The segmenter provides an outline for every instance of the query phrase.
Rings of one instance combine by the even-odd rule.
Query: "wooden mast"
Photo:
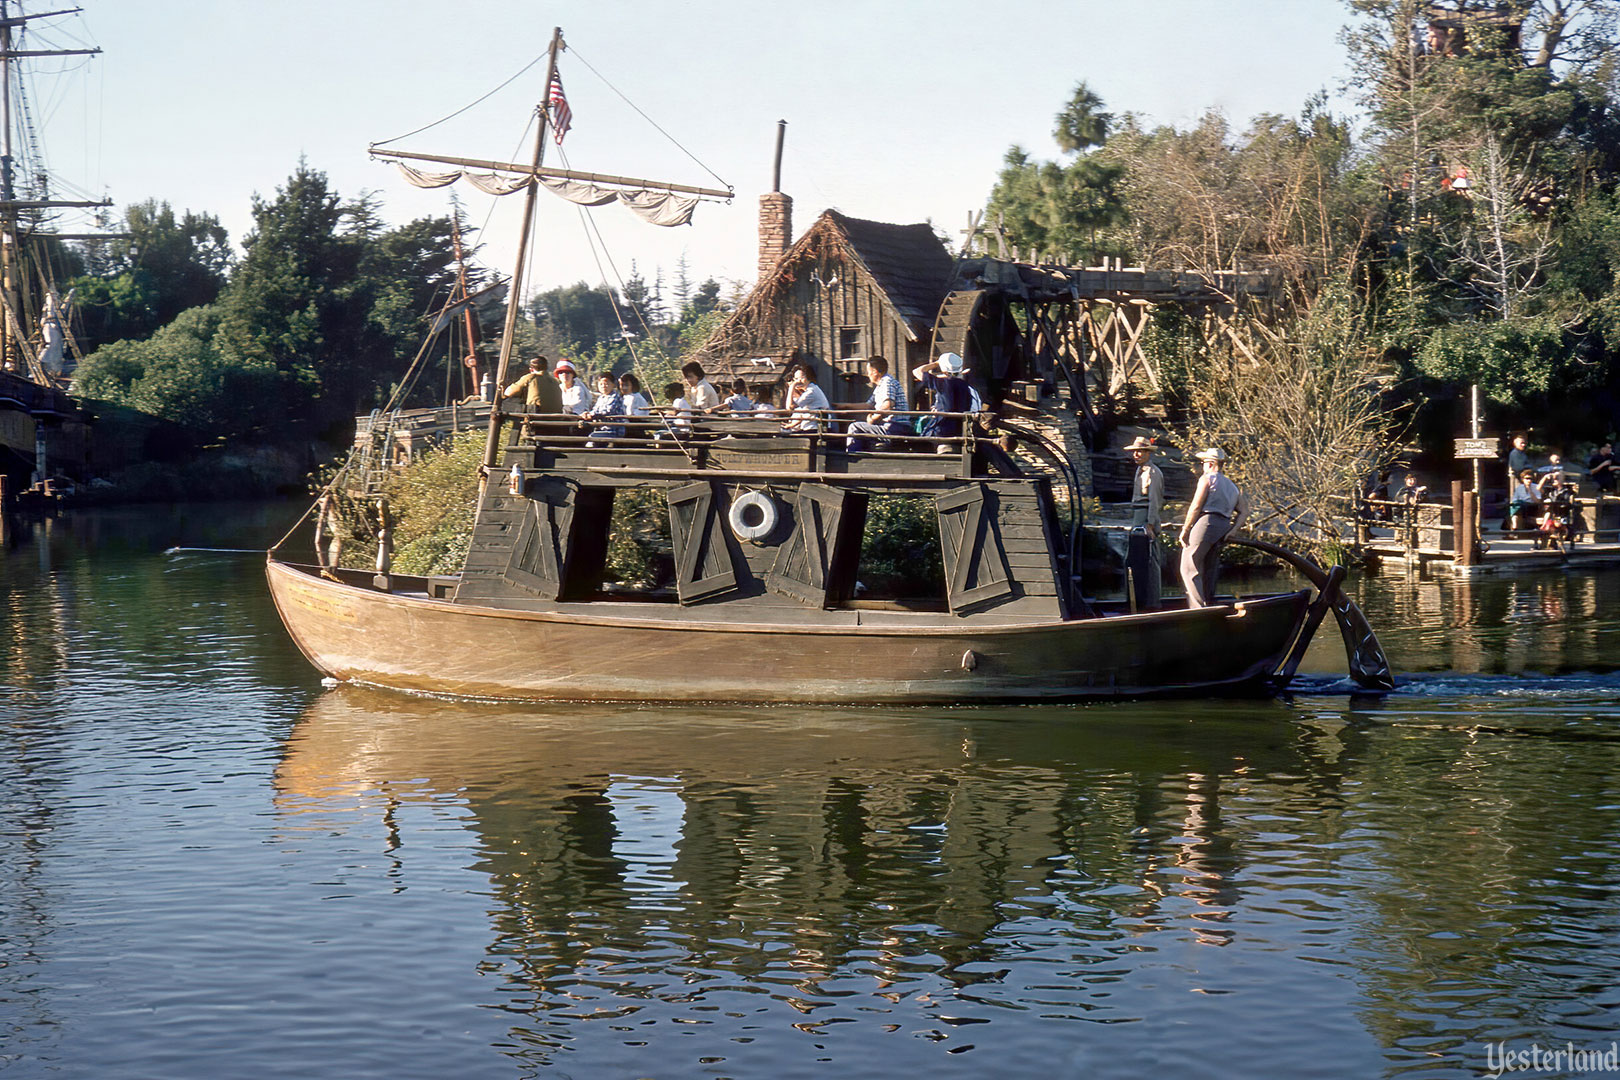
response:
[[[30,348],[23,320],[19,210],[111,206],[111,199],[96,201],[69,201],[45,199],[20,200],[16,198],[13,144],[12,96],[13,60],[19,58],[101,54],[99,48],[81,49],[15,50],[12,30],[37,19],[80,12],[79,7],[32,14],[11,15],[10,0],[0,0],[0,308],[0,365],[10,371],[26,363],[34,379],[49,386],[52,380]]]
[[[473,392],[477,393],[480,381],[477,352],[477,322],[474,307],[469,301],[463,311],[467,346],[467,354],[463,363],[470,371]],[[466,303],[469,299],[465,259],[462,244],[460,207],[456,203],[452,223],[452,236],[454,251],[457,261],[457,282],[460,300]]]
[[[526,190],[522,222],[514,268],[509,287],[505,320],[494,382],[495,399],[492,405],[484,458],[485,474],[494,468],[497,460],[500,425],[500,396],[505,385],[514,343],[515,328],[521,302],[524,264],[533,223],[538,184],[532,182]],[[537,108],[539,119],[532,168],[537,171],[543,163],[545,140],[550,124],[550,91],[556,72],[557,55],[562,47],[562,30],[556,26],[549,50],[548,65],[541,103]]]

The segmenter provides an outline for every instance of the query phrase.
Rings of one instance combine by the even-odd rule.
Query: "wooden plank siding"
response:
[[[855,474],[831,487],[798,476],[725,481],[722,474],[696,469],[683,477],[651,480],[670,491],[677,557],[685,571],[680,588],[682,604],[704,608],[704,618],[728,620],[791,620],[812,610],[841,608],[852,599],[866,499],[873,492],[939,495],[943,481],[948,492],[975,491],[972,542],[963,547],[961,516],[952,528],[940,521],[945,565],[960,570],[959,581],[974,597],[960,606],[959,616],[1062,619],[1068,607],[1054,549],[1062,542],[1050,504],[1050,483],[1044,479],[980,479],[965,486],[923,473],[869,484]],[[632,479],[569,470],[566,484],[555,474],[530,480],[526,495],[511,496],[504,484],[491,484],[485,494],[454,600],[488,604],[541,604],[564,609],[598,595],[612,489]],[[774,501],[778,520],[775,530],[755,544],[732,537],[726,515],[731,503],[748,491],[763,491]],[[550,521],[559,531],[544,538],[553,545],[542,562],[534,549],[536,529]],[[851,508],[845,523],[817,508],[836,504]],[[967,567],[954,561],[961,550],[980,560]],[[681,510],[696,492],[706,507]],[[537,515],[532,503],[548,501],[552,509]],[[912,458],[922,464],[938,465],[934,458]],[[799,447],[788,456],[797,463]]]

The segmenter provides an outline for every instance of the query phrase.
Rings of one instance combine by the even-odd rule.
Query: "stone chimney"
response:
[[[763,281],[786,253],[792,242],[792,198],[781,191],[773,191],[760,197],[758,237],[758,281]]]

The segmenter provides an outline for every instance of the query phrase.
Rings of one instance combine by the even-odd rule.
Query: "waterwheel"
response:
[[[953,291],[945,297],[934,325],[932,357],[953,351],[962,356],[976,383],[988,390],[991,402],[1000,403],[1010,384],[1018,380],[1043,379],[1051,372],[1069,385],[1084,437],[1088,445],[1097,426],[1081,363],[1073,355],[1066,357],[1063,343],[1073,332],[1060,324],[1063,310],[1056,305],[1030,305],[1026,310],[1027,334],[1013,314],[1012,302],[1003,291],[982,289]]]
[[[933,329],[932,356],[936,359],[945,352],[954,352],[961,356],[973,375],[990,389],[993,397],[999,398],[1001,389],[1010,381],[1024,377],[1022,334],[1013,316],[1004,293],[994,290],[962,290],[948,293],[941,306]]]

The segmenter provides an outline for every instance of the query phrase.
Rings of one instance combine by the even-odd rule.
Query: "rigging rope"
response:
[[[734,187],[717,174],[705,163],[655,121],[596,69],[577,50],[569,49],[573,56],[637,113],[694,162],[728,190],[734,192]]]
[[[608,280],[602,266],[602,258],[605,257],[614,277],[618,281],[620,294],[624,294],[625,282],[617,268],[595,221],[587,212],[587,207],[578,208],[594,260],[604,283]],[[621,330],[621,339],[625,341],[634,362],[639,364],[640,360],[633,343],[633,337],[625,336],[633,333],[626,324],[619,307],[618,299],[610,288],[609,298]],[[641,327],[647,341],[651,342],[660,359],[666,363],[671,362],[649,327],[638,305],[629,300],[631,309]],[[566,155],[559,150],[559,156],[567,167],[568,163]],[[598,243],[602,253],[598,255]]]
[[[372,144],[376,146],[384,146],[430,129],[448,121],[470,110],[498,93],[531,69],[542,60],[546,59],[549,53],[549,49],[532,60],[521,69],[499,85],[469,104],[435,121],[401,135]]]

